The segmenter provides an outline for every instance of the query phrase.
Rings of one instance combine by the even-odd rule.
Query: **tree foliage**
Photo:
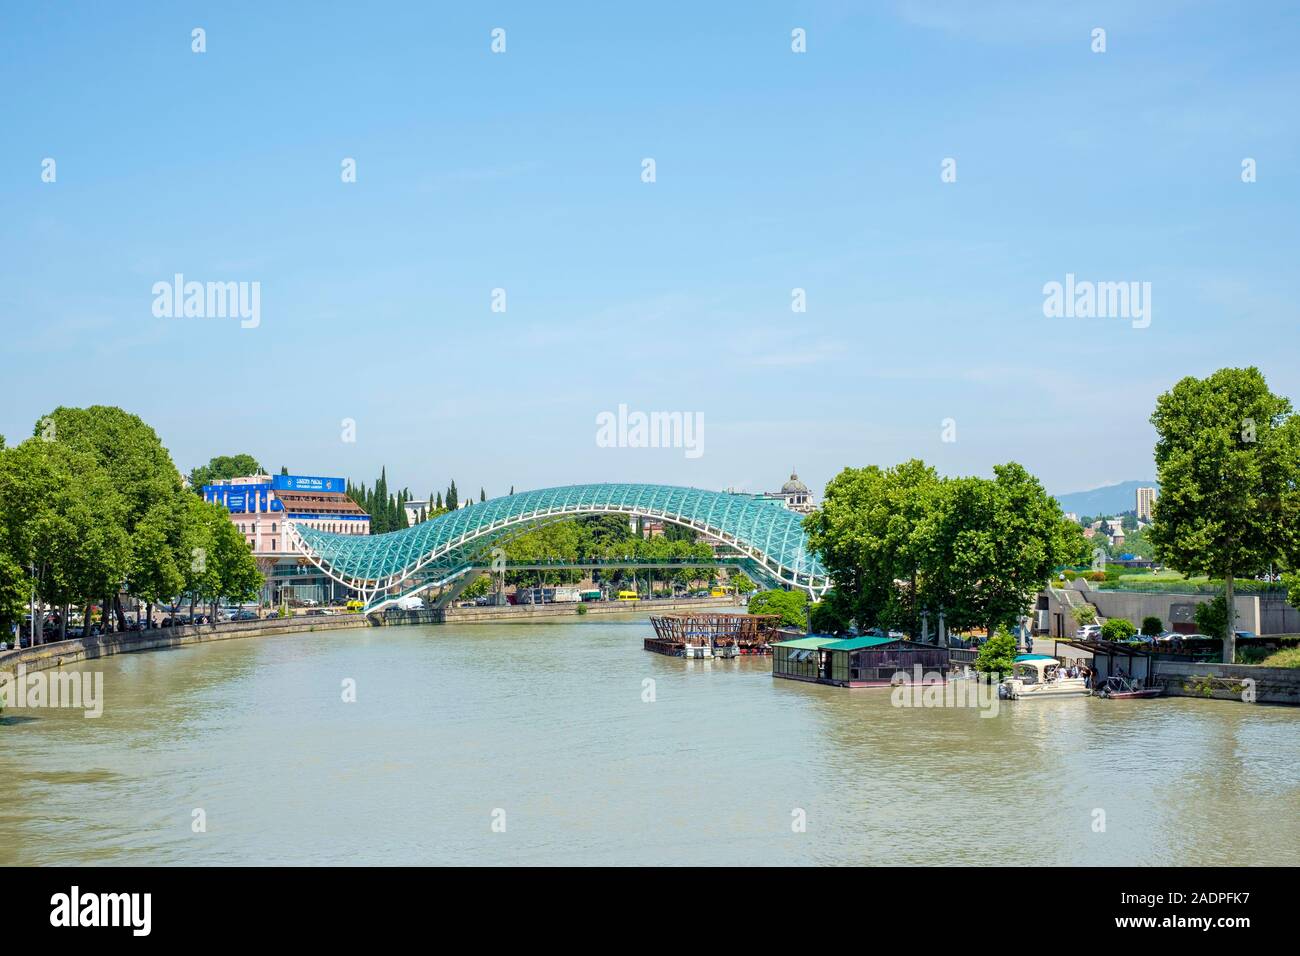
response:
[[[1203,379],[1186,377],[1158,398],[1151,420],[1158,434],[1155,457],[1161,493],[1155,505],[1150,536],[1159,560],[1186,575],[1204,575],[1225,580],[1227,610],[1232,616],[1234,578],[1258,575],[1277,563],[1295,567],[1300,556],[1300,420],[1288,400],[1271,392],[1258,368],[1224,368]],[[1232,620],[1225,627],[1224,662],[1234,661]]]
[[[747,610],[749,614],[781,615],[781,626],[804,627],[807,623],[807,609],[808,595],[802,591],[770,590],[757,592],[749,598]]]
[[[256,595],[263,581],[249,548],[223,508],[184,492],[179,473],[153,430],[137,417],[113,407],[95,406],[86,409],[59,407],[39,421],[31,438],[15,447],[0,448],[0,620],[12,621],[17,600],[34,591],[39,603],[57,608],[82,607],[105,601],[105,614],[116,605],[119,625],[124,621],[115,597],[123,591],[151,604],[177,600],[186,593],[200,600],[245,599]],[[200,564],[207,568],[203,575],[193,569]]]
[[[263,469],[253,456],[246,454],[238,454],[231,456],[218,456],[211,458],[207,465],[197,467],[192,470],[189,477],[190,489],[197,495],[201,496],[203,486],[218,480],[225,480],[262,473]]]
[[[828,484],[821,509],[805,520],[811,546],[831,574],[840,613],[850,615],[860,627],[900,628],[918,635],[921,612],[928,610],[932,619],[941,608],[950,628],[1013,626],[1055,568],[1080,562],[1087,553],[1080,526],[1065,519],[1058,504],[1022,466],[1012,463],[994,467],[994,478],[942,478],[923,462],[913,460],[886,470],[875,466],[845,469]]]
[[[1194,619],[1200,633],[1212,638],[1226,638],[1229,623],[1228,607],[1225,595],[1218,595],[1210,601],[1198,603],[1194,609]]]

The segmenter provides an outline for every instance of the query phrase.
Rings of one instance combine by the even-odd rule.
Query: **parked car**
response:
[[[1091,624],[1081,626],[1076,633],[1076,638],[1084,640],[1096,640],[1101,638],[1102,628],[1101,624]]]
[[[1238,630],[1234,632],[1236,639],[1251,639],[1256,638],[1260,636],[1253,632],[1242,630]]]
[[[258,619],[257,613],[249,610],[239,610],[234,615],[232,620],[237,621],[253,621]]]

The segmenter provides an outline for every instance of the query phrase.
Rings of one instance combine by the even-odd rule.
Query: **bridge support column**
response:
[[[940,609],[938,617],[938,646],[945,648],[949,646],[948,641],[943,610]]]

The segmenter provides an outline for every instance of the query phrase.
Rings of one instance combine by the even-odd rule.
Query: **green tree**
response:
[[[917,594],[929,544],[922,531],[926,516],[935,506],[943,488],[935,471],[916,459],[887,470],[874,466],[845,469],[827,485],[821,508],[804,520],[811,549],[817,553],[830,575],[844,611],[863,626],[891,626],[912,622],[924,601]],[[906,590],[898,586],[899,580],[907,582]]]
[[[1162,619],[1155,616],[1147,616],[1143,618],[1140,633],[1145,636],[1155,637],[1164,631]]]
[[[1159,397],[1151,420],[1158,434],[1155,457],[1161,493],[1155,505],[1151,536],[1159,560],[1187,575],[1207,575],[1224,580],[1228,619],[1224,628],[1223,662],[1235,660],[1234,579],[1259,574],[1275,564],[1294,565],[1300,556],[1300,421],[1288,400],[1270,392],[1258,368],[1224,368],[1203,379],[1187,377]]]
[[[141,551],[145,545],[137,537],[137,529],[153,507],[183,492],[179,473],[154,430],[136,416],[111,406],[91,406],[85,409],[60,407],[38,422],[34,430],[36,437],[67,445],[71,451],[90,456],[123,501],[122,528],[131,544],[133,554],[126,571],[149,560]],[[110,586],[104,596],[106,617],[110,607],[115,608],[119,627],[126,627],[117,592],[126,584],[125,573],[122,579]]]
[[[1225,594],[1220,594],[1210,601],[1198,603],[1194,609],[1194,619],[1199,631],[1209,637],[1228,640],[1229,617],[1228,606]]]
[[[1287,589],[1288,602],[1295,607],[1300,607],[1300,573],[1287,572],[1283,574],[1281,579],[1282,583]]]
[[[811,606],[810,625],[813,633],[839,635],[847,633],[852,625],[852,618],[838,601],[835,592],[831,591],[820,601],[816,602]]]
[[[899,627],[918,634],[920,612],[944,610],[947,623],[954,628],[1012,626],[1025,612],[1034,594],[1045,585],[1053,569],[1080,561],[1085,551],[1081,528],[1064,518],[1059,505],[1023,467],[1014,463],[996,466],[993,479],[975,478],[942,479],[924,463],[914,460],[884,471],[876,466],[844,470],[828,484],[821,509],[804,520],[810,543],[831,576],[841,613],[849,615],[861,626]]]
[[[489,594],[492,590],[492,582],[490,576],[486,575],[480,575],[462,591],[460,597],[462,600],[471,601]]]
[[[63,608],[84,599],[115,592],[128,572],[130,549],[124,528],[125,501],[91,454],[75,451],[68,443],[54,438],[50,430],[0,454],[0,551],[7,555],[6,589],[34,592],[40,603]],[[38,607],[34,629],[39,638],[44,615]],[[14,566],[21,570],[22,579],[12,580]]]
[[[203,486],[210,484],[216,480],[226,480],[261,473],[262,468],[255,458],[245,453],[231,456],[218,456],[211,458],[207,465],[197,467],[192,470],[189,477],[191,491],[201,496]],[[282,474],[286,473],[282,467]]]
[[[807,624],[807,594],[801,591],[772,590],[755,593],[749,600],[747,609],[750,614],[769,614],[780,615],[782,626],[803,627]]]
[[[1084,626],[1096,623],[1097,617],[1097,611],[1095,606],[1090,604],[1075,605],[1071,610],[1071,614],[1075,621],[1080,626]]]
[[[1046,494],[1039,482],[1017,463],[994,466],[994,479],[962,478],[947,481],[934,509],[926,516],[921,534],[925,542],[924,582],[932,596],[926,603],[945,608],[947,624],[955,629],[983,625],[993,634],[999,627],[1011,629],[1026,612],[1035,593],[1047,584],[1053,569],[1076,562],[1082,538],[1061,512],[1058,502]]]
[[[757,585],[742,571],[736,570],[728,572],[728,584],[736,588],[738,594],[742,594],[751,593],[757,591]]]

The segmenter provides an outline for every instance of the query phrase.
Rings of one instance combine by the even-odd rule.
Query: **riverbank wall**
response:
[[[448,608],[443,611],[444,623],[501,623],[506,622],[527,623],[554,618],[568,619],[578,616],[595,616],[618,614],[635,614],[653,611],[694,610],[727,608],[743,611],[744,605],[737,605],[731,598],[700,598],[696,599],[660,599],[631,602],[593,602],[577,604],[510,605],[466,608]],[[580,615],[577,608],[586,608],[585,613]]]
[[[345,629],[370,626],[362,615],[349,615],[336,618],[320,617],[223,623],[214,625],[187,625],[181,627],[114,633],[98,637],[58,641],[23,649],[0,652],[0,671],[14,672],[20,663],[30,672],[126,653],[162,649],[167,649],[231,639],[264,637]]]
[[[1250,665],[1181,662],[1156,659],[1153,681],[1164,687],[1166,696],[1178,696],[1300,706],[1300,668],[1279,668]]]
[[[52,642],[35,647],[0,652],[0,671],[14,672],[20,663],[30,672],[126,653],[176,648],[222,640],[276,636],[382,625],[387,626],[450,623],[535,623],[552,619],[571,619],[578,616],[577,606],[586,607],[586,616],[640,613],[651,610],[681,610],[735,606],[731,599],[667,599],[617,603],[529,605],[473,608],[451,608],[439,611],[388,612],[379,622],[358,614],[333,617],[323,616],[200,625],[117,633],[96,637]]]

